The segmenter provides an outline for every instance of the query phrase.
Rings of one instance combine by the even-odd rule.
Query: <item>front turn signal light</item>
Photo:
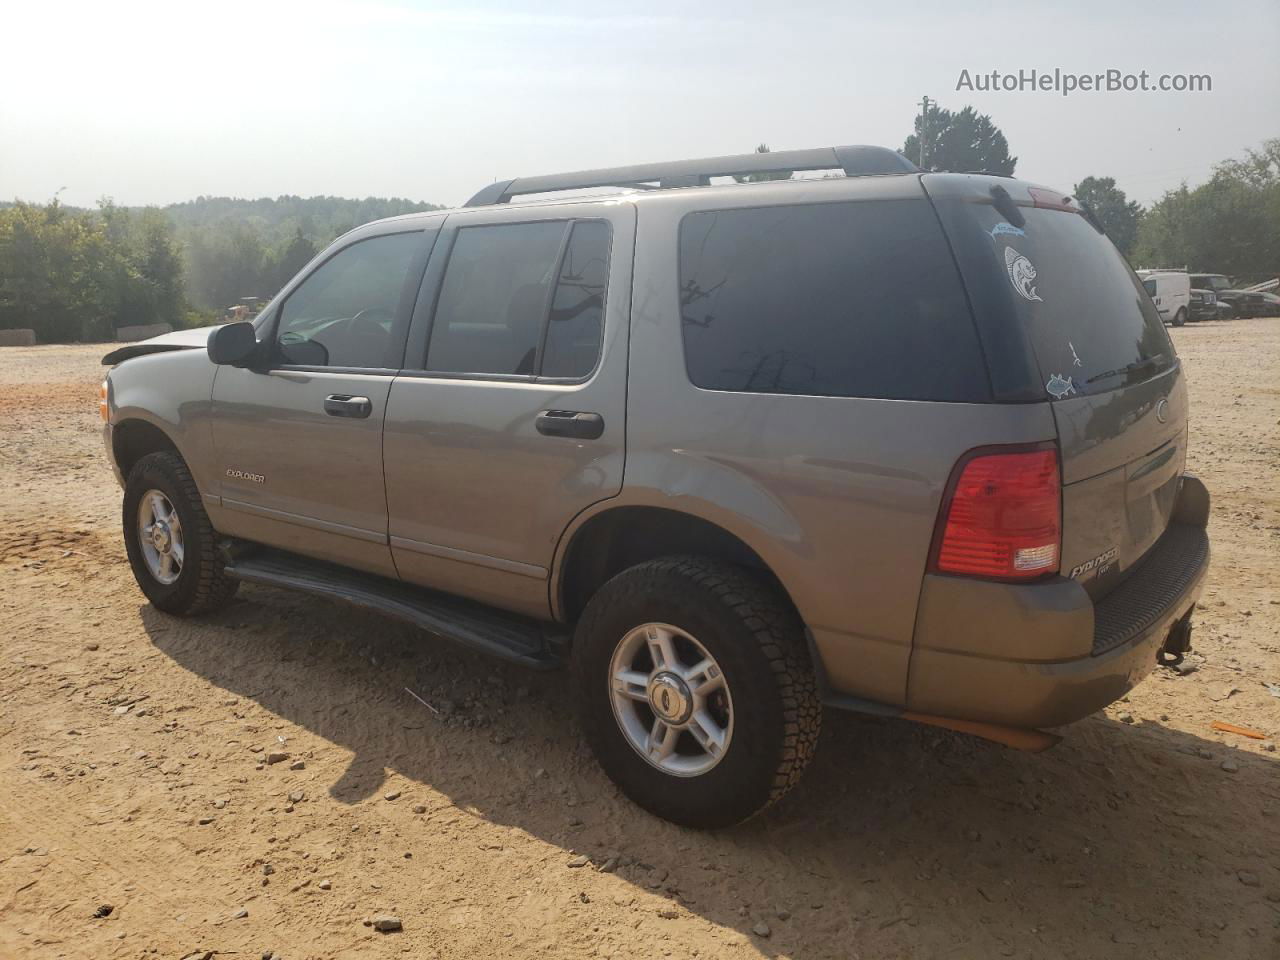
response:
[[[108,384],[105,379],[100,385],[98,407],[100,416],[103,422],[107,422],[109,418],[108,397]]]

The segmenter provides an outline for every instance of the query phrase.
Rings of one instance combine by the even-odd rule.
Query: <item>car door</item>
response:
[[[626,358],[635,209],[628,201],[495,208],[450,215],[427,270],[409,338],[404,369],[391,387],[385,426],[384,456],[391,550],[400,575],[408,581],[467,596],[532,616],[549,616],[548,573],[558,539],[576,513],[621,489],[625,448]]]
[[[387,540],[387,516],[382,467],[382,428],[388,394],[400,360],[421,275],[439,220],[358,232],[292,284],[260,329],[261,353],[249,366],[220,366],[213,386],[212,436],[221,475],[221,532],[389,576],[396,575]]]

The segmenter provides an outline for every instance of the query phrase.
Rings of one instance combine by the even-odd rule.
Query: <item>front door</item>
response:
[[[387,537],[387,515],[382,466],[382,430],[388,395],[402,351],[412,305],[433,231],[416,230],[368,236],[342,247],[294,286],[262,329],[264,359],[246,368],[225,366],[218,369],[213,392],[213,440],[221,475],[221,532],[394,577]]]
[[[409,337],[404,369],[392,385],[387,407],[384,450],[391,550],[401,577],[415,583],[467,596],[537,617],[549,615],[548,574],[557,541],[575,514],[621,490],[624,463],[627,338],[635,216],[633,204],[622,202],[476,210],[450,215],[428,267]]]

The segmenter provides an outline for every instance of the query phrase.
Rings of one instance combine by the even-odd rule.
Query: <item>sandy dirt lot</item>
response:
[[[1125,701],[1068,729],[1060,747],[1035,756],[901,722],[828,713],[818,757],[802,786],[769,815],[729,832],[699,835],[650,818],[624,800],[593,764],[576,729],[562,676],[526,674],[456,649],[400,625],[330,603],[251,586],[217,617],[185,622],[151,611],[132,582],[119,535],[119,492],[102,457],[96,409],[102,346],[0,348],[0,638],[0,957],[284,957],[461,957],[1201,958],[1280,958],[1280,753],[1280,547],[1280,319],[1196,325],[1174,331],[1194,398],[1190,462],[1213,491],[1214,566],[1197,622],[1193,673],[1160,669]],[[1267,742],[1213,730],[1215,719],[1262,730]],[[388,913],[403,920],[402,932],[380,933],[363,922]]]

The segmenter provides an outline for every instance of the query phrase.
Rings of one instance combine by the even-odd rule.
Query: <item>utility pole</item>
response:
[[[930,101],[927,95],[923,97],[921,104],[922,110],[921,129],[919,139],[919,158],[918,165],[921,169],[925,169],[926,142],[928,128],[928,110]]]

